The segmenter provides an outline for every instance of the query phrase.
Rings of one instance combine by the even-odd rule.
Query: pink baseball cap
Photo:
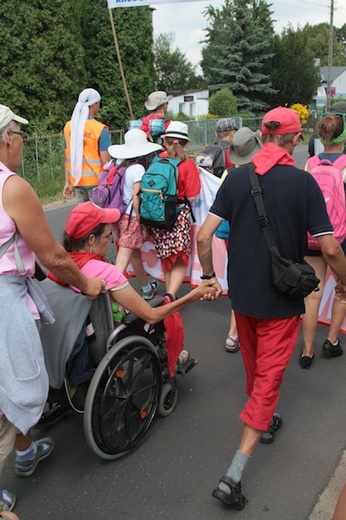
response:
[[[85,202],[78,205],[69,213],[65,228],[66,233],[73,239],[77,240],[88,234],[100,224],[116,223],[121,217],[120,211],[116,208],[102,208],[89,201],[90,202]]]
[[[263,135],[269,134],[276,135],[292,134],[298,132],[302,131],[301,121],[298,114],[294,110],[284,107],[280,106],[271,110],[265,114],[262,120],[261,131]],[[266,127],[265,124],[269,122],[277,122],[281,125],[277,128],[272,130]]]

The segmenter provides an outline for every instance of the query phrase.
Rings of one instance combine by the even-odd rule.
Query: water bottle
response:
[[[118,304],[116,302],[112,302],[111,304],[111,308],[113,317],[113,320],[115,325],[119,325],[124,317],[126,315],[125,314],[122,308],[120,308]]]

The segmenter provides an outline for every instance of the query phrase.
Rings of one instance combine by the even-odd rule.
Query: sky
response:
[[[172,32],[175,36],[173,47],[178,47],[186,56],[190,62],[197,66],[201,59],[202,40],[206,37],[204,29],[208,26],[208,21],[203,12],[207,6],[211,4],[215,7],[220,7],[224,4],[224,0],[212,0],[206,1],[199,1],[176,3],[161,5],[152,5],[155,9],[153,13],[154,35]],[[296,29],[299,23],[302,27],[307,23],[314,25],[325,22],[330,24],[330,8],[331,0],[271,0],[272,7],[275,33],[280,33],[290,22]],[[346,0],[334,0],[334,26],[340,28],[346,23]]]

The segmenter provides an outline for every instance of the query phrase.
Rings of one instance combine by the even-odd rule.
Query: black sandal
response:
[[[264,444],[270,444],[274,442],[275,435],[277,431],[281,428],[282,424],[282,418],[280,414],[276,412],[275,412],[272,419],[270,427],[268,431],[263,433],[261,437],[260,442]]]
[[[229,477],[225,476],[220,479],[219,484],[222,482],[228,486],[230,490],[229,494],[222,490],[218,487],[212,491],[212,496],[221,501],[224,505],[229,506],[237,510],[242,510],[245,506],[245,502],[246,500],[244,496],[241,492],[241,482],[235,484]]]

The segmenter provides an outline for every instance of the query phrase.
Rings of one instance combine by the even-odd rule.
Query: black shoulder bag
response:
[[[258,176],[255,172],[254,164],[250,164],[249,168],[250,178],[252,188],[251,193],[254,199],[258,216],[258,221],[261,228],[263,230],[266,241],[271,254],[271,260],[272,264],[271,268],[273,285],[279,291],[296,300],[303,299],[313,291],[317,291],[320,280],[316,276],[314,269],[309,264],[305,262],[301,264],[282,257],[277,247],[273,234],[266,216],[262,194],[262,190],[259,183]]]

